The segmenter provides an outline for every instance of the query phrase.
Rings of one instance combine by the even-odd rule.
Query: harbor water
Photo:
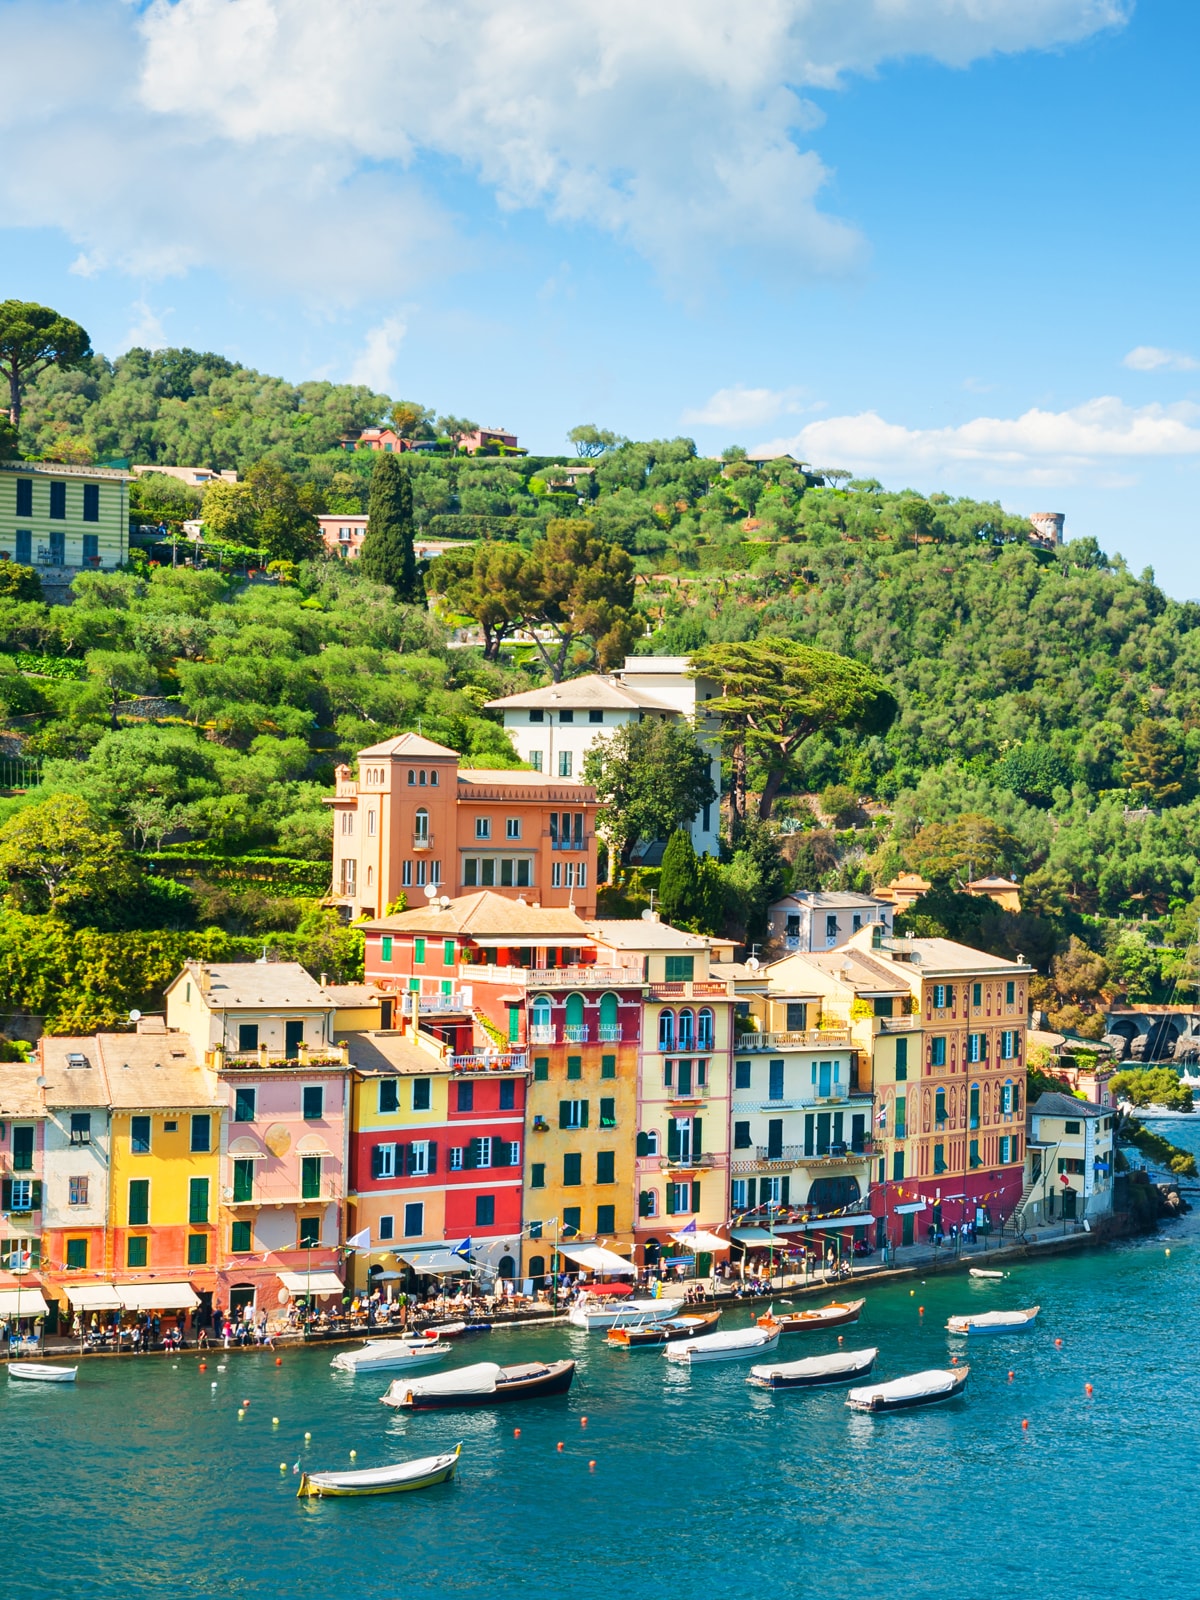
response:
[[[1117,1593],[1127,1600],[1196,1593],[1195,1536],[1186,1499],[1200,1463],[1200,1410],[1195,1402],[1194,1309],[1200,1299],[1200,1225],[1190,1216],[1150,1241],[1015,1267],[1002,1283],[952,1277],[870,1290],[860,1324],[842,1330],[845,1350],[877,1345],[879,1379],[969,1359],[972,1373],[964,1400],[923,1411],[875,1418],[848,1411],[843,1390],[772,1394],[749,1387],[744,1362],[688,1369],[655,1351],[615,1352],[600,1335],[559,1328],[495,1334],[458,1344],[449,1364],[571,1355],[581,1363],[569,1397],[487,1410],[396,1416],[378,1402],[392,1374],[355,1377],[330,1371],[331,1349],[266,1354],[210,1353],[203,1374],[196,1353],[84,1361],[75,1387],[8,1382],[0,1392],[0,1442],[8,1476],[0,1571],[5,1600],[186,1595],[302,1600],[584,1595],[636,1600],[658,1593],[863,1599],[936,1596],[1076,1600]],[[319,1470],[371,1466],[449,1448],[463,1441],[457,1481],[415,1494],[352,1500],[297,1500],[295,1465]],[[1037,1305],[1043,1310],[1031,1334],[951,1342],[943,1325],[952,1312]],[[775,1360],[838,1349],[834,1332],[785,1338]],[[724,1327],[750,1321],[744,1310],[726,1313]]]

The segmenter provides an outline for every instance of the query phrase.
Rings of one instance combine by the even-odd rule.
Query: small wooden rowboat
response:
[[[769,1312],[758,1320],[761,1327],[775,1322],[783,1334],[817,1331],[857,1322],[865,1302],[864,1298],[848,1302],[835,1302],[823,1307],[775,1315]]]
[[[9,1362],[8,1373],[11,1378],[31,1381],[44,1382],[67,1383],[75,1381],[78,1369],[76,1366],[66,1367],[33,1363]]]
[[[870,1374],[878,1352],[875,1347],[854,1351],[843,1351],[786,1363],[753,1367],[747,1381],[757,1386],[769,1389],[801,1389],[823,1387],[853,1382]]]
[[[708,1314],[683,1316],[664,1323],[610,1329],[607,1334],[607,1343],[615,1348],[636,1349],[661,1346],[685,1338],[701,1336],[713,1331],[720,1317],[720,1310]]]
[[[427,1457],[388,1466],[344,1472],[302,1474],[296,1497],[332,1497],[377,1495],[421,1489],[445,1482],[453,1476],[461,1449],[461,1442],[452,1453]]]
[[[1027,1331],[1038,1316],[1040,1307],[1036,1306],[1025,1310],[997,1311],[951,1317],[946,1324],[947,1332],[960,1337],[969,1337]]]
[[[505,1367],[489,1362],[479,1363],[427,1378],[405,1378],[394,1380],[380,1400],[393,1409],[428,1410],[487,1405],[564,1394],[570,1389],[576,1366],[575,1361],[563,1360],[547,1363],[529,1363]]]
[[[970,1370],[969,1365],[950,1369],[928,1370],[889,1382],[852,1389],[847,1396],[846,1405],[853,1409],[872,1413],[912,1409],[942,1402],[962,1395]]]

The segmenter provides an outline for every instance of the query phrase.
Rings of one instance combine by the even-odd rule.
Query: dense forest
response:
[[[574,430],[585,455],[465,457],[430,413],[348,385],[283,383],[209,354],[138,351],[42,373],[26,395],[19,446],[29,456],[235,468],[246,490],[196,492],[154,476],[134,485],[134,513],[176,532],[185,517],[204,518],[208,567],[170,567],[165,545],[135,554],[129,572],[80,576],[71,606],[47,606],[32,575],[0,574],[0,734],[12,789],[0,803],[0,867],[10,886],[0,980],[14,999],[59,1016],[61,1001],[28,987],[33,926],[83,929],[93,941],[218,940],[305,941],[330,970],[353,968],[355,939],[316,907],[329,842],[323,795],[335,765],[363,744],[415,725],[479,765],[514,761],[502,729],[481,707],[493,695],[614,660],[622,649],[678,655],[775,636],[853,658],[886,684],[898,707],[885,731],[827,727],[797,744],[767,819],[736,828],[703,917],[755,937],[767,899],[785,885],[867,887],[912,868],[936,883],[913,923],[1035,958],[1045,974],[1038,994],[1061,1024],[1095,1032],[1103,994],[1160,1000],[1193,982],[1200,810],[1200,606],[1175,601],[1085,536],[1051,552],[1029,544],[1029,524],[994,504],[911,493],[785,460],[754,466],[737,446],[706,460],[688,439],[634,442],[591,428]],[[399,604],[387,586],[315,553],[313,513],[367,509],[375,458],[339,441],[398,410],[451,440],[403,458],[417,531],[470,541],[424,573],[431,606]],[[50,803],[102,853],[119,840],[142,878],[113,876],[108,894],[59,897],[20,876],[21,828]],[[991,870],[1020,879],[1024,911],[1009,918],[959,892],[968,878]],[[607,608],[562,575],[575,550],[618,596]],[[506,635],[550,618],[563,645],[553,655]],[[486,648],[464,647],[451,628],[482,621]],[[141,967],[117,986],[122,1001],[153,987]],[[273,561],[270,578],[247,576],[251,546]],[[623,904],[634,906],[647,880],[629,879]],[[766,772],[751,760],[749,785],[762,789]]]

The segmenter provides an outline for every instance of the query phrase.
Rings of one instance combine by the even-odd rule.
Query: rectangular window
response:
[[[533,770],[540,772],[543,770],[543,752],[539,750],[533,750],[529,752],[529,763]]]
[[[560,1128],[567,1128],[574,1129],[588,1127],[588,1102],[584,1100],[569,1100],[560,1102]]]
[[[788,1002],[786,1006],[786,1027],[789,1032],[804,1032],[807,1028],[807,1017],[808,1007],[806,1003],[798,1002]]]
[[[66,482],[51,482],[49,490],[49,516],[54,519],[66,519]]]
[[[422,1237],[424,1230],[424,1202],[413,1202],[405,1204],[404,1213],[404,1237],[409,1239]]]
[[[665,981],[692,981],[694,972],[694,956],[665,956]]]
[[[414,939],[414,964],[424,964],[426,959],[426,940],[422,937],[418,937]]]
[[[1081,1122],[1077,1120],[1068,1120],[1064,1122],[1064,1132],[1067,1134],[1073,1134],[1078,1135],[1081,1131]]]
[[[582,1211],[580,1207],[564,1207],[562,1211],[562,1229],[563,1237],[568,1239],[579,1235],[581,1228]]]
[[[747,1149],[752,1148],[751,1123],[747,1120],[733,1122],[734,1149]]]
[[[71,1269],[86,1269],[88,1265],[88,1240],[84,1238],[68,1239],[66,1245],[66,1268]]]
[[[836,914],[828,914],[826,918],[826,939],[827,943],[836,943],[838,936],[838,919]]]
[[[253,1200],[254,1174],[255,1162],[251,1159],[235,1159],[233,1163],[234,1193],[233,1198],[235,1203],[244,1203]]]
[[[189,1202],[188,1219],[190,1224],[206,1224],[209,1219],[209,1179],[204,1177],[194,1177],[189,1180]]]
[[[464,1165],[464,1147],[450,1147],[449,1152],[449,1169],[455,1171],[462,1170]]]
[[[394,1229],[395,1218],[391,1215],[381,1215],[378,1224],[378,1237],[381,1242],[388,1242],[394,1239],[395,1234]]]
[[[528,719],[531,724],[542,724],[544,721],[544,711],[539,708],[534,708],[529,710],[529,715]]]
[[[149,1153],[151,1148],[151,1118],[147,1116],[133,1116],[131,1120],[131,1153]],[[18,1130],[14,1129],[14,1168],[16,1164],[15,1154],[16,1148],[15,1140]]]
[[[974,1008],[980,1008],[982,1004],[982,984],[977,982],[972,985],[972,1004]]]
[[[456,948],[454,939],[448,939],[443,941],[443,964],[448,967],[454,967],[456,956]]]
[[[530,1169],[530,1188],[545,1188],[545,1163],[532,1163]]]
[[[604,711],[601,709],[590,709],[588,715],[590,724],[602,724],[604,719]]]
[[[946,1036],[936,1036],[931,1039],[931,1065],[936,1066],[944,1066],[946,1062]]]
[[[402,862],[402,887],[411,887],[413,882],[412,869],[412,861],[407,859]]]
[[[381,939],[381,960],[385,963],[391,963],[393,958],[393,936],[389,935],[384,935]]]
[[[943,1143],[936,1143],[934,1146],[933,1157],[933,1169],[935,1174],[939,1174],[944,1173],[947,1169],[947,1164],[945,1158],[945,1148]]]
[[[506,838],[509,840],[519,840],[521,837],[521,819],[516,817],[511,817],[506,819]]]
[[[616,1059],[615,1055],[603,1055],[601,1059],[601,1079],[615,1079],[617,1074],[616,1071]]]
[[[238,1025],[238,1048],[240,1052],[249,1052],[256,1051],[259,1046],[259,1026],[254,1023],[243,1023]]]
[[[127,1266],[131,1268],[145,1268],[148,1263],[148,1239],[144,1236],[132,1236],[127,1239]]]
[[[574,709],[560,710],[559,717],[560,724],[572,724],[574,720]]]
[[[602,1097],[600,1101],[599,1124],[601,1128],[612,1128],[616,1126],[615,1103],[615,1098],[608,1098]]]
[[[33,484],[32,479],[24,478],[18,478],[16,482],[16,513],[18,517],[33,517]]]
[[[516,1091],[516,1083],[514,1079],[502,1079],[499,1086],[499,1107],[501,1111],[515,1109]]]
[[[599,1151],[596,1158],[597,1162],[597,1171],[596,1180],[597,1184],[609,1184],[615,1182],[615,1152],[609,1151]]]
[[[582,1182],[582,1155],[577,1152],[569,1152],[564,1154],[563,1161],[563,1186],[579,1186]]]
[[[252,1224],[249,1220],[239,1220],[232,1223],[230,1241],[231,1253],[238,1254],[250,1253],[253,1249]]]
[[[128,1212],[127,1221],[130,1226],[141,1226],[148,1225],[149,1217],[149,1179],[134,1179],[129,1181],[128,1196]]]
[[[935,1093],[934,1119],[937,1126],[945,1124],[947,1111],[946,1102],[946,1090],[938,1089]]]
[[[905,1173],[905,1158],[903,1150],[898,1150],[893,1153],[892,1172],[892,1177],[893,1181],[899,1181],[904,1179]]]
[[[611,1204],[597,1206],[597,1234],[602,1236],[609,1235],[615,1232],[615,1206]]]
[[[85,564],[98,565],[99,549],[99,543],[97,534],[85,533],[82,538],[82,553]]]
[[[1015,1059],[1016,1051],[1016,1045],[1017,1035],[1015,1031],[1005,1029],[1001,1034],[1001,1058],[1005,1060]]]
[[[970,1033],[967,1037],[967,1061],[971,1063],[980,1062],[983,1058],[983,1035],[978,1033]]]
[[[208,1259],[208,1239],[206,1234],[190,1234],[187,1240],[187,1261],[189,1265],[204,1265]]]
[[[318,1156],[302,1156],[301,1161],[301,1198],[307,1200],[320,1198],[321,1188],[321,1166],[322,1158]]]
[[[319,1217],[301,1218],[299,1225],[299,1248],[303,1249],[319,1247],[321,1242],[321,1222]]]
[[[377,1109],[380,1114],[395,1113],[398,1109],[398,1080],[394,1078],[382,1078],[378,1084],[378,1096]],[[414,1082],[414,1095],[416,1086]]]
[[[477,1195],[475,1202],[475,1227],[489,1227],[495,1224],[495,1197],[491,1195]]]
[[[976,1168],[980,1165],[979,1144],[979,1139],[971,1139],[969,1142],[969,1165],[972,1169]]]
[[[90,1143],[91,1135],[91,1115],[87,1112],[72,1113],[70,1119],[70,1144],[79,1145]]]
[[[784,1097],[784,1061],[779,1059],[769,1061],[768,1099],[781,1101]]]
[[[191,1118],[190,1135],[190,1150],[194,1153],[208,1153],[211,1149],[211,1118],[209,1114],[193,1114]]]
[[[1001,1136],[999,1140],[999,1160],[1000,1164],[1007,1164],[1010,1160],[1010,1147],[1011,1141],[1009,1136]]]
[[[324,1112],[324,1088],[320,1085],[303,1086],[302,1095],[302,1118],[307,1121],[318,1121],[323,1120]]]
[[[490,1168],[493,1163],[493,1136],[480,1136],[472,1139],[468,1147],[469,1155],[468,1165],[477,1168]]]
[[[369,808],[367,814],[367,833],[369,837],[375,837],[377,830],[377,814],[375,808]]]
[[[752,1063],[748,1060],[735,1062],[735,1089],[750,1089],[751,1083]]]
[[[566,1075],[568,1080],[578,1080],[582,1078],[582,1060],[581,1056],[568,1056]]]
[[[1015,981],[1007,981],[1005,986],[1006,990],[1006,1004],[1011,1005],[1015,1003]]]
[[[490,840],[491,836],[491,819],[487,817],[476,817],[475,822],[475,838],[478,840]]]
[[[900,1095],[895,1102],[895,1120],[894,1137],[902,1140],[906,1135],[906,1098]]]
[[[233,1121],[238,1122],[251,1122],[255,1120],[256,1110],[256,1090],[251,1087],[236,1087],[235,1092],[234,1115]]]
[[[549,1058],[543,1057],[534,1058],[534,1081],[548,1081],[549,1071]]]
[[[84,1206],[88,1205],[89,1183],[88,1175],[68,1178],[68,1205],[73,1206]]]
[[[412,1082],[412,1110],[417,1111],[427,1111],[431,1109],[432,1080],[427,1078],[415,1078]]]
[[[456,1086],[456,1104],[458,1112],[472,1111],[474,1107],[473,1093],[474,1085],[470,1082],[460,1081]]]
[[[563,777],[571,777],[573,769],[573,753],[569,751],[560,751],[558,763],[558,776]]]

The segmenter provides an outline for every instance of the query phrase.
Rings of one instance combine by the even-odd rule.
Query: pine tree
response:
[[[662,916],[668,923],[690,923],[700,908],[701,890],[699,865],[690,834],[681,827],[671,834],[666,846],[661,865],[658,906]]]
[[[393,454],[381,453],[374,464],[368,509],[368,527],[359,558],[362,569],[367,576],[390,586],[399,601],[416,604],[424,602],[424,586],[417,572],[413,541],[413,502],[411,480],[407,471]]]

